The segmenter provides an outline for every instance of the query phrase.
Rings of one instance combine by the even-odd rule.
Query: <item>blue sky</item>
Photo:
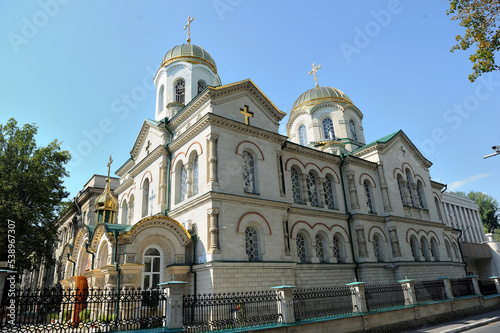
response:
[[[21,124],[36,123],[39,127],[38,143],[44,145],[56,137],[74,157],[68,168],[70,176],[65,183],[73,198],[94,173],[106,174],[109,154],[114,158],[113,171],[126,161],[144,118],[154,118],[155,96],[152,80],[166,52],[176,45],[185,43],[186,34],[183,28],[189,15],[195,17],[191,30],[192,43],[203,47],[215,59],[223,85],[249,78],[282,110],[288,113],[297,96],[314,86],[313,78],[307,75],[313,62],[322,66],[318,73],[319,85],[336,87],[346,93],[364,114],[363,124],[366,141],[371,142],[401,128],[433,164],[430,176],[457,191],[482,191],[500,199],[499,174],[500,156],[483,160],[484,155],[492,153],[491,145],[500,145],[499,121],[500,89],[500,73],[489,73],[472,84],[466,79],[472,68],[467,51],[450,52],[456,34],[463,29],[446,14],[449,2],[432,0],[348,1],[273,1],[251,0],[157,1],[114,1],[48,0],[32,1],[0,0],[0,124],[13,117]],[[285,118],[280,129],[285,134]]]

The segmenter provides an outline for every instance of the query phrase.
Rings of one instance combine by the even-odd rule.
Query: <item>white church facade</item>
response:
[[[279,125],[285,116],[250,79],[222,85],[214,59],[202,47],[188,43],[176,46],[167,52],[154,80],[157,89],[156,110],[151,110],[152,119],[145,119],[131,151],[131,158],[123,163],[115,173],[120,178],[113,197],[100,198],[103,219],[80,227],[72,240],[61,244],[60,261],[64,265],[60,283],[66,287],[75,286],[76,276],[85,277],[89,287],[132,287],[151,288],[172,278],[189,282],[189,290],[201,293],[267,289],[284,283],[302,288],[342,285],[357,280],[371,283],[392,282],[406,278],[425,280],[445,276],[453,278],[465,276],[465,272],[457,241],[459,231],[447,225],[443,219],[441,196],[444,185],[430,180],[430,163],[401,130],[368,144],[365,141],[362,113],[348,96],[336,88],[316,86],[299,96],[293,106],[286,125],[287,137],[278,132]],[[106,218],[106,211],[117,213]]]

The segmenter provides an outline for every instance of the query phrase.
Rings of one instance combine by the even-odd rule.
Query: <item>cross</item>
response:
[[[151,145],[151,142],[148,140],[147,144],[146,149],[147,154],[149,155],[149,149]]]
[[[190,25],[193,20],[194,20],[194,16],[193,18],[189,16],[188,17],[188,18],[186,26],[184,28],[185,31],[187,28],[187,34],[188,36],[187,41],[189,45],[191,41],[190,36]]]
[[[315,84],[316,82],[316,88],[318,88],[319,87],[317,78],[316,74],[317,70],[321,68],[321,65],[319,65],[316,67],[315,68],[315,63],[312,64],[312,70],[307,74],[309,75],[314,74]]]
[[[249,125],[249,117],[253,117],[253,112],[248,111],[248,106],[246,105],[245,104],[244,109],[240,109],[240,113],[244,115],[245,117],[245,124]]]
[[[108,165],[107,163],[108,169],[108,177],[109,179],[110,171],[110,167],[113,161],[111,156],[110,154]]]
[[[403,155],[405,155],[406,151],[402,145],[400,148],[401,152],[402,150]]]

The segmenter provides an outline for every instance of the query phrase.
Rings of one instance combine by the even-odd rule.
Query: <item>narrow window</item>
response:
[[[160,90],[159,88],[158,101],[158,114],[162,112],[164,107],[164,85],[161,85]]]
[[[299,129],[299,134],[300,144],[304,146],[307,146],[308,142],[307,137],[307,130],[305,125],[301,125]]]
[[[323,125],[323,129],[324,139],[329,140],[334,140],[335,138],[334,128],[332,119],[330,118],[325,118],[322,123]]]
[[[349,124],[352,137],[353,140],[358,141],[357,134],[354,122],[353,120],[349,120]]]
[[[412,182],[412,179],[409,170],[406,171],[407,184],[407,188],[410,198],[410,205],[414,206],[414,202],[412,190],[411,186]]]
[[[421,208],[426,208],[426,207],[424,203],[425,202],[424,198],[422,182],[418,181],[416,189],[417,199],[419,204]]]
[[[342,262],[341,255],[341,251],[340,247],[341,243],[337,235],[336,234],[333,238],[333,255],[336,260],[337,263],[341,263]]]
[[[179,196],[179,202],[183,201],[185,199],[187,191],[187,170],[183,164],[182,163],[180,169]]]
[[[135,199],[134,195],[132,195],[130,196],[129,205],[129,216],[128,218],[129,224],[132,224],[134,216],[134,213]]]
[[[425,258],[425,261],[430,261],[429,248],[429,247],[428,243],[426,239],[422,237],[421,242],[422,257]]]
[[[434,198],[434,200],[436,208],[438,215],[439,220],[441,221],[443,220],[440,207],[439,200],[436,198]]]
[[[397,181],[399,191],[402,204],[405,205],[404,193],[404,189],[402,183],[403,185],[403,181],[400,176],[398,176]]]
[[[374,207],[373,205],[371,191],[370,186],[368,183],[368,181],[364,181],[364,186],[365,194],[366,204],[368,208],[370,213],[375,213]]]
[[[255,165],[255,161],[253,155],[247,151],[243,151],[242,158],[243,156],[243,170],[244,190],[245,192],[256,193],[256,188]]]
[[[198,160],[198,156],[196,155],[193,161],[193,171],[192,169],[193,174],[192,175],[193,179],[192,183],[193,189],[193,195],[194,195],[198,194],[199,190],[199,173]]]
[[[301,263],[306,263],[307,259],[306,248],[306,244],[305,237],[300,233],[298,233],[297,236],[296,240],[297,250],[297,254]]]
[[[245,230],[246,252],[249,261],[258,261],[259,259],[259,247],[258,234],[256,229],[252,227],[247,227]]]
[[[450,245],[448,241],[445,241],[445,245],[448,258],[452,259],[452,256],[451,249]]]
[[[185,81],[181,79],[176,82],[175,87],[176,102],[184,104],[185,102]]]
[[[202,92],[206,86],[205,82],[203,80],[199,80],[201,81],[198,81],[197,92],[198,94]]]
[[[411,252],[412,255],[415,261],[418,261],[419,259],[419,254],[418,243],[415,237],[412,236],[410,240]]]
[[[325,193],[325,202],[328,208],[331,209],[337,209],[337,207],[335,197],[335,190],[333,180],[331,176],[327,175],[323,184],[324,189]]]
[[[325,262],[325,255],[323,237],[320,235],[316,235],[315,238],[316,243],[315,247],[316,251],[316,256],[318,257],[320,262]]]
[[[431,254],[432,258],[436,261],[439,261],[439,252],[438,245],[435,239],[433,237],[431,240]]]
[[[148,212],[149,204],[149,180],[147,177],[144,181],[143,186],[143,191],[142,210],[142,217],[143,217],[147,216]]]
[[[122,205],[122,219],[121,224],[128,224],[128,205],[126,200],[123,200]]]
[[[310,172],[308,175],[306,183],[307,185],[308,195],[309,201],[311,205],[316,207],[319,206],[318,193],[317,189],[315,175]]]
[[[300,181],[300,177],[299,173],[296,168],[292,168],[291,170],[292,186],[292,191],[294,203],[302,203],[302,198]]]
[[[460,256],[458,248],[456,244],[455,243],[452,245],[455,257],[459,263],[460,260]]]
[[[382,250],[382,246],[381,239],[379,235],[374,235],[373,242],[373,246],[375,258],[376,258],[378,262],[383,261]]]

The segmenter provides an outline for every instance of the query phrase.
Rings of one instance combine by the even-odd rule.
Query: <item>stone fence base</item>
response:
[[[394,332],[436,323],[490,310],[497,309],[500,304],[500,296],[492,296],[488,297],[478,296],[470,296],[466,297],[432,303],[421,304],[392,310],[375,311],[357,315],[352,315],[333,319],[325,318],[313,320],[306,320],[278,327],[266,329],[258,329],[259,333],[288,333],[311,332]],[[251,327],[247,327],[247,332],[252,332]]]

